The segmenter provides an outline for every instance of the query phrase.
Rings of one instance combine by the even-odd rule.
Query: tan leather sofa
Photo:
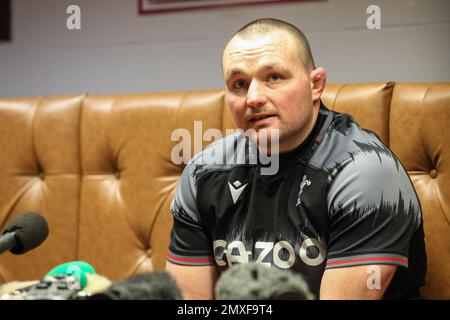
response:
[[[96,96],[86,95],[59,97],[13,98],[0,98],[0,226],[2,231],[13,217],[28,210],[42,213],[49,222],[50,234],[45,244],[21,257],[6,253],[0,256],[0,283],[15,280],[38,279],[57,264],[74,260],[84,260],[92,264],[98,272],[113,280],[123,278],[135,273],[164,267],[170,229],[172,221],[168,210],[183,166],[171,162],[171,151],[178,141],[171,141],[171,132],[177,128],[186,128],[193,133],[195,120],[202,120],[203,131],[209,128],[234,128],[233,120],[223,101],[223,91],[206,91],[112,96]],[[328,84],[322,100],[329,108],[352,114],[361,125],[376,132],[400,159],[409,172],[422,204],[428,257],[427,285],[422,292],[426,298],[450,299],[450,83],[390,83]],[[209,143],[203,140],[203,147]]]

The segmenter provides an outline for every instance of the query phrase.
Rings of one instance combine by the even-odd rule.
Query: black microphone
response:
[[[217,283],[215,289],[216,300],[311,300],[315,299],[314,295],[311,293],[308,285],[300,274],[294,273],[288,270],[283,271],[273,268],[268,267],[259,263],[248,263],[235,265],[228,269],[222,274]]]
[[[181,291],[173,278],[167,272],[152,272],[150,273],[142,273],[134,275],[126,279],[112,283],[105,291],[87,297],[88,300],[181,300],[182,296]]]
[[[47,222],[44,217],[37,213],[31,212],[27,212],[16,217],[5,230],[0,238],[0,254],[6,251],[10,250],[11,253],[16,254],[22,254],[40,245],[47,237],[49,232]]]

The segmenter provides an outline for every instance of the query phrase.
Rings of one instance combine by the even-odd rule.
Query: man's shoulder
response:
[[[204,174],[211,171],[223,171],[230,170],[237,166],[249,165],[256,162],[257,153],[256,146],[247,139],[246,138],[241,130],[237,130],[237,131],[208,145],[205,149],[197,153],[189,162],[187,166],[189,170],[197,179]]]
[[[406,171],[395,155],[381,140],[377,135],[369,130],[361,128],[350,115],[335,113],[333,121],[316,152],[309,162],[327,174],[329,186],[328,195],[328,200],[336,204],[342,203],[352,204],[359,195],[358,206],[365,206],[369,208],[382,202],[392,204],[396,204],[402,201],[412,205],[416,222],[420,221],[420,207],[414,189]],[[329,208],[330,212],[336,209]]]
[[[350,162],[363,161],[375,154],[378,158],[387,157],[393,161],[399,167],[398,161],[390,150],[374,132],[363,128],[348,114],[333,112],[333,120],[331,123],[313,155],[309,160],[309,165],[317,169],[330,173],[337,170]]]

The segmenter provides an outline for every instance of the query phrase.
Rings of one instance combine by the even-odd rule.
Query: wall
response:
[[[308,36],[317,65],[325,67],[328,72],[328,82],[365,82],[390,80],[407,82],[428,81],[450,81],[450,0],[372,0],[330,0],[234,8],[141,16],[137,14],[137,0],[13,0],[13,43],[0,43],[0,96],[62,95],[88,92],[97,94],[169,91],[223,88],[220,64],[221,49],[232,33],[251,20],[261,17],[273,17],[286,20],[300,27]],[[78,4],[81,8],[82,29],[69,31],[66,27],[66,7],[71,4]],[[366,9],[372,3],[381,7],[381,30],[368,30],[366,26]]]

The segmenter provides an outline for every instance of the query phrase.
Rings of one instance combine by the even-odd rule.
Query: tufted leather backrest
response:
[[[184,129],[194,137],[194,131],[198,131],[200,135],[191,146],[191,152],[184,155],[186,161],[210,142],[202,141],[202,133],[211,128],[223,129],[225,116],[222,91],[201,92],[110,96],[83,96],[0,100],[0,219],[0,226],[3,230],[13,218],[26,211],[36,211],[42,213],[48,221],[50,230],[49,238],[39,247],[23,256],[0,255],[0,282],[40,278],[55,265],[74,260],[84,260],[92,264],[97,272],[113,280],[124,278],[134,273],[164,268],[172,220],[168,210],[184,164],[173,164],[170,153],[179,140],[170,141],[174,129]],[[200,127],[194,128],[194,121],[202,121]]]
[[[79,216],[80,176],[80,164],[79,117],[84,96],[74,97],[17,99],[0,100],[0,227],[2,231],[13,217],[27,211],[42,212],[48,221],[50,232],[48,240],[40,247],[22,256],[13,256],[9,252],[0,256],[0,281],[35,279],[42,276],[57,264],[74,259],[77,253],[77,240]]]
[[[14,256],[8,253],[0,256],[0,282],[39,278],[57,264],[73,260],[84,260],[92,264],[98,272],[113,280],[124,278],[135,273],[164,267],[172,221],[168,210],[184,163],[174,164],[171,157],[175,146],[189,134],[193,141],[189,146],[192,151],[180,155],[187,160],[209,143],[204,135],[208,129],[217,129],[216,134],[235,127],[231,114],[224,104],[223,91],[208,91],[108,96],[78,96],[17,99],[0,99],[0,226],[2,230],[16,215],[26,211],[39,211],[47,218],[50,228],[49,238],[39,247],[23,256]],[[428,254],[428,283],[423,292],[429,298],[450,298],[450,280],[448,268],[450,260],[449,224],[450,194],[450,140],[446,130],[450,125],[450,84],[396,84],[388,83],[328,85],[323,96],[324,103],[331,109],[352,114],[361,125],[376,132],[384,142],[392,148],[409,172],[422,204]]]
[[[417,84],[397,84],[394,89],[391,106],[390,119],[390,146],[406,168],[413,182],[422,206],[426,246],[428,259],[427,286],[421,291],[426,297],[433,298],[450,299],[450,131],[450,83],[419,83]]]

